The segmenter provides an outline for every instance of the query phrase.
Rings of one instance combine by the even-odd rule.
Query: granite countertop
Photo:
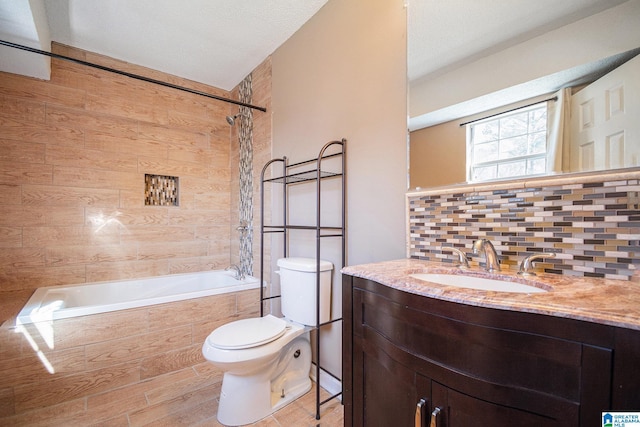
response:
[[[497,273],[489,273],[477,267],[465,270],[441,263],[411,259],[402,259],[377,263],[348,266],[341,270],[343,274],[372,280],[384,285],[403,291],[432,298],[476,306],[541,314],[574,319],[633,329],[640,330],[640,284],[628,281],[569,276],[553,274],[538,274],[537,276],[524,278],[517,275],[515,271],[504,271]],[[553,288],[549,292],[535,293],[515,293],[488,291],[441,285],[409,277],[417,273],[441,273],[469,275],[490,278],[500,278],[520,283],[531,284],[544,288]]]

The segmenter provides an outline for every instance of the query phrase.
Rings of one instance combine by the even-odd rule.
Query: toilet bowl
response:
[[[309,338],[310,326],[315,326],[316,292],[310,292],[316,285],[317,260],[304,258],[285,258],[277,261],[280,268],[282,309],[285,318],[279,318],[269,314],[263,317],[238,320],[219,327],[208,336],[203,345],[202,351],[205,358],[224,372],[217,417],[219,422],[229,427],[253,423],[267,416],[311,390],[309,374],[311,365],[311,350]],[[330,277],[333,266],[330,262],[320,261],[321,282],[329,284],[321,285],[321,300],[328,301],[325,293],[330,292]]]
[[[203,354],[206,359],[224,371],[223,380],[217,417],[222,424],[230,426],[250,424],[263,418],[310,390],[311,382],[309,375],[311,355],[308,333],[304,326],[270,315],[264,317],[239,320],[222,326],[210,334],[203,345]]]

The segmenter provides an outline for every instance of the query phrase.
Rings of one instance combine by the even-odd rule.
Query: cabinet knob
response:
[[[438,407],[437,406],[431,414],[430,427],[438,427],[439,422],[438,421],[438,416],[442,410]]]
[[[426,404],[426,400],[421,398],[417,404],[415,414],[415,421],[414,423],[415,427],[423,427],[423,409],[425,408]]]

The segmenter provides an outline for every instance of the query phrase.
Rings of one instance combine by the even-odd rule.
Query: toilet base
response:
[[[218,421],[227,426],[238,426],[253,423],[268,416],[308,392],[311,388],[311,381],[309,377],[311,354],[310,345],[308,339],[301,337],[291,342],[283,350],[279,359],[268,372],[263,372],[252,375],[238,375],[227,372],[224,374],[217,416]]]

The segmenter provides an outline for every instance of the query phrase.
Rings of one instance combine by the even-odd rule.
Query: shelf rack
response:
[[[320,376],[321,372],[320,349],[320,336],[321,328],[342,320],[341,317],[320,323],[320,258],[322,241],[326,238],[341,238],[341,264],[338,268],[344,267],[346,256],[346,217],[345,213],[346,199],[346,139],[327,142],[322,148],[316,158],[296,163],[289,164],[287,157],[275,158],[267,162],[261,171],[261,219],[260,268],[260,283],[264,283],[265,279],[264,257],[265,247],[265,235],[277,232],[283,236],[283,256],[287,258],[289,251],[288,232],[299,230],[316,230],[316,325],[311,329],[316,330],[315,338],[316,386],[316,420],[320,420],[320,406],[341,395],[340,391],[321,402],[320,398]],[[316,213],[315,224],[303,225],[291,225],[288,220],[288,186],[315,182],[316,194]],[[322,182],[328,179],[341,179],[340,199],[341,221],[340,225],[328,226],[323,225],[321,220]],[[282,184],[282,222],[277,225],[265,224],[265,186],[267,184]],[[264,302],[279,297],[281,295],[265,296],[264,287],[260,286],[260,315],[264,317]],[[340,165],[337,171],[323,171],[323,164],[330,159],[335,159],[334,163],[338,161]],[[271,178],[264,178],[268,171],[280,162],[282,169],[278,176]],[[306,169],[300,172],[294,172],[302,168]],[[335,376],[327,371],[330,375]]]

